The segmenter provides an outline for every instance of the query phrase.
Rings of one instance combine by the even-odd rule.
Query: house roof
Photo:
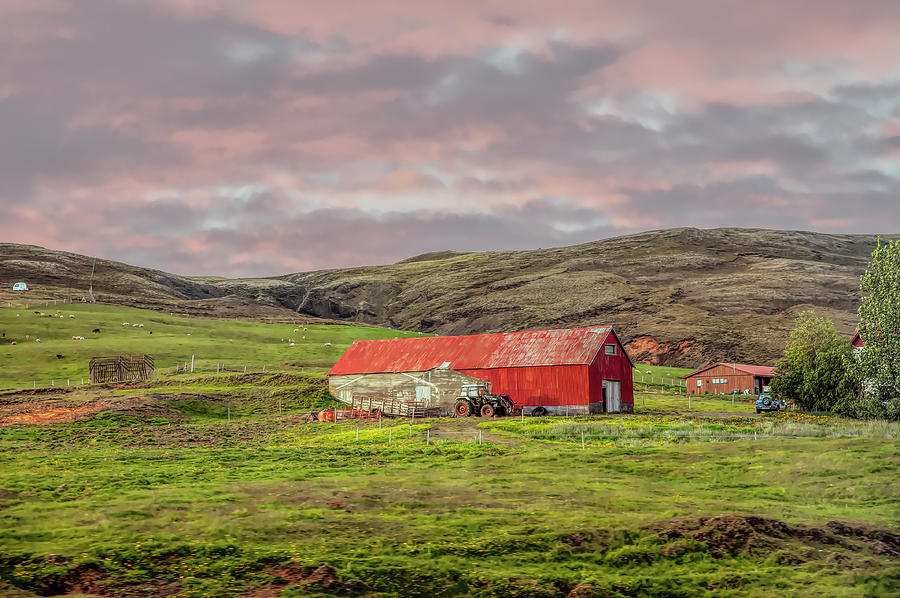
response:
[[[769,377],[773,376],[774,367],[750,365],[744,364],[717,362],[681,377],[685,379],[698,375],[716,366],[725,366],[744,373],[756,376],[762,376]]]
[[[852,346],[859,347],[863,347],[864,345],[864,341],[862,341],[861,337],[859,333],[860,332],[856,332],[852,338],[850,342]]]
[[[329,372],[328,375],[425,371],[438,368],[460,370],[555,365],[591,364],[610,334],[619,341],[608,325],[586,328],[531,331],[508,333],[361,341],[354,342]]]

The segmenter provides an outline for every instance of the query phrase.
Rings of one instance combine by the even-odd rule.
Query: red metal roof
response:
[[[681,377],[686,379],[699,374],[712,368],[718,366],[725,366],[747,374],[769,377],[773,376],[774,367],[750,365],[744,364],[717,362]]]
[[[611,330],[610,326],[573,329],[545,330],[494,334],[357,341],[353,343],[330,371],[328,375],[423,371],[438,368],[458,370],[554,365],[591,364]]]

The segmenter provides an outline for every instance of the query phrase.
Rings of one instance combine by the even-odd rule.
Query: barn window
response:
[[[723,383],[724,384],[728,382],[727,378],[723,379],[721,379],[721,383]]]
[[[605,345],[605,354],[608,355],[616,355],[617,353],[616,345],[614,344],[609,344]]]

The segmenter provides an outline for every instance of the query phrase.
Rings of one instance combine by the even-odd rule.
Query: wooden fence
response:
[[[426,407],[425,403],[420,401],[404,401],[395,399],[391,399],[360,395],[353,397],[351,404],[354,409],[370,411],[378,409],[386,416],[411,417],[435,417],[439,416],[441,411],[439,407]]]
[[[139,356],[121,356],[91,359],[89,366],[91,383],[124,382],[132,382],[152,379],[155,367],[153,358],[147,354]]]

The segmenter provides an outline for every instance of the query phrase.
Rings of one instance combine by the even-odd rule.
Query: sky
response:
[[[900,3],[895,0],[791,0],[467,1],[304,2],[296,0],[161,0],[154,2],[0,0],[0,241],[35,244],[189,275],[262,276],[324,268],[389,263],[428,251],[522,249],[568,245],[640,231],[674,227],[753,227],[843,233],[900,233]]]

